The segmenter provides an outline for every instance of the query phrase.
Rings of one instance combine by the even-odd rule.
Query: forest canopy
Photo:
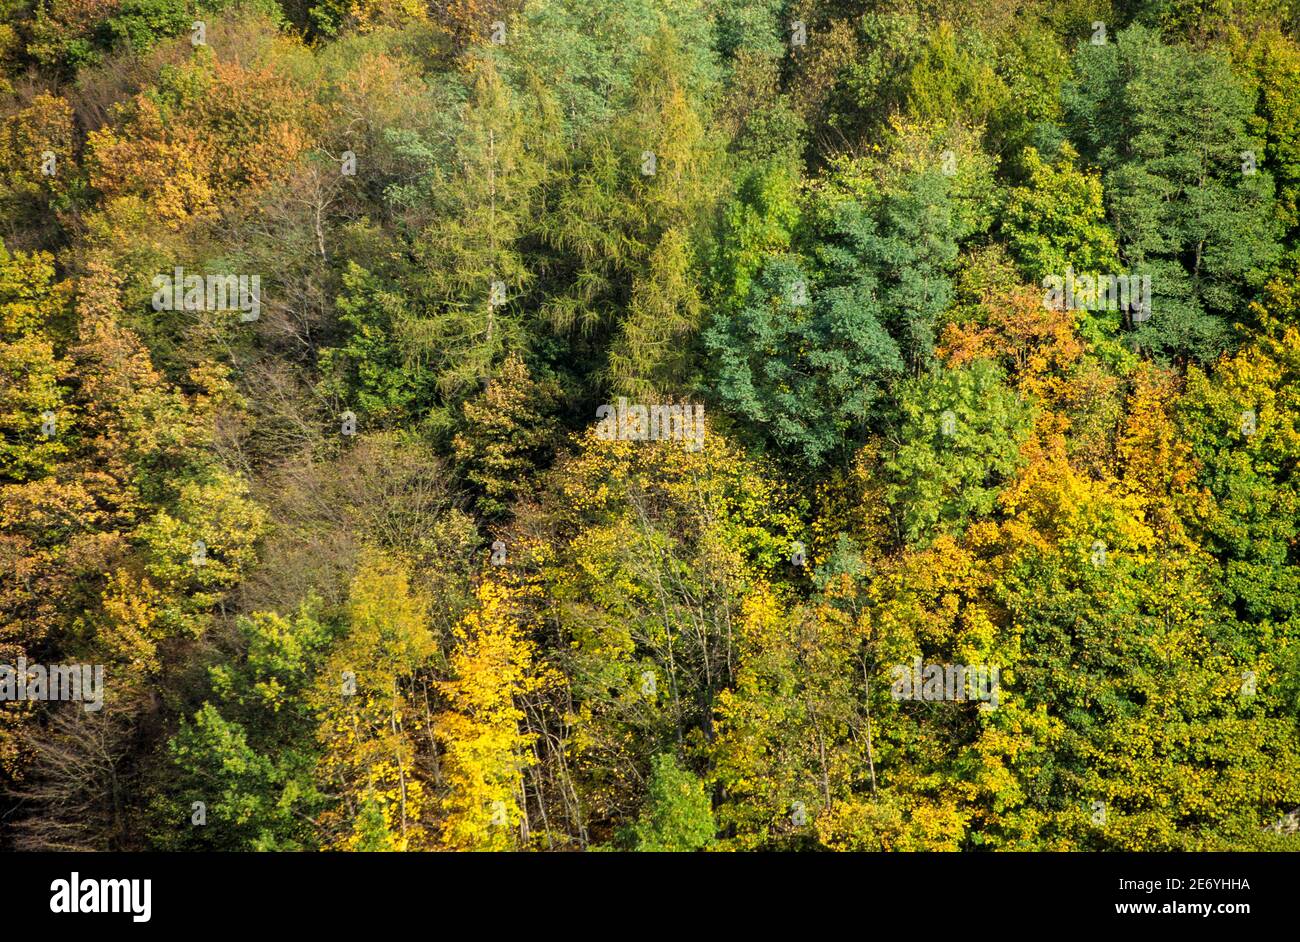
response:
[[[1300,848],[1300,6],[1291,0],[0,0],[0,849],[349,851],[1284,850]]]

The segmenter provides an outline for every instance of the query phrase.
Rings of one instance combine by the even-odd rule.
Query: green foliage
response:
[[[215,474],[211,480],[189,482],[181,486],[174,508],[161,510],[140,529],[139,537],[147,554],[149,575],[175,594],[176,603],[165,612],[163,618],[178,629],[197,631],[206,612],[221,601],[225,593],[238,584],[242,575],[255,561],[255,545],[264,530],[265,512],[248,498],[246,485],[227,472]]]
[[[427,409],[434,399],[433,378],[417,359],[409,364],[402,352],[399,339],[402,326],[410,316],[406,302],[399,293],[386,289],[382,279],[350,262],[342,277],[344,292],[338,300],[338,320],[344,333],[341,345],[320,350],[320,365],[323,390],[337,401],[342,409],[350,409],[367,418],[367,424],[385,424],[413,419]]]
[[[182,828],[208,847],[230,850],[290,850],[315,848],[317,840],[309,821],[331,803],[316,786],[311,773],[319,759],[310,714],[302,709],[302,698],[322,664],[324,653],[333,633],[330,624],[321,618],[319,602],[310,602],[289,617],[259,612],[236,621],[241,647],[241,659],[212,667],[212,686],[219,701],[205,703],[190,721],[184,720],[168,748],[182,780],[174,791],[181,806],[165,812],[185,822],[193,817],[189,802],[203,801],[206,825]]]
[[[1280,34],[1265,34],[1250,50],[1249,66],[1256,82],[1255,128],[1266,144],[1262,162],[1275,179],[1277,190],[1277,210],[1287,231],[1289,247],[1294,247],[1297,228],[1300,224],[1300,51],[1293,40]]]
[[[949,269],[955,259],[957,226],[948,202],[946,180],[933,171],[912,176],[898,189],[870,198],[866,205],[830,190],[815,204],[806,262],[788,254],[769,257],[750,289],[747,304],[733,315],[720,310],[703,340],[716,361],[717,391],[725,405],[758,426],[778,445],[794,448],[802,460],[815,467],[863,435],[887,386],[909,369],[917,370],[930,361],[938,318],[951,296]]]
[[[1036,839],[1087,848],[1139,848],[1198,849],[1212,833],[1240,841],[1258,828],[1257,818],[1240,805],[1247,794],[1266,805],[1290,801],[1289,769],[1298,767],[1288,719],[1273,718],[1258,696],[1242,696],[1242,668],[1232,653],[1214,643],[1217,632],[1197,563],[1170,554],[1157,558],[1112,543],[1104,566],[1030,554],[1007,581],[1012,594],[1007,603],[1025,632],[1019,641],[1026,652],[1014,671],[1026,706],[1043,704],[1055,728],[1015,761],[1024,779],[1054,782],[1049,793],[1024,790],[1023,806],[1005,817],[1014,834],[1025,818],[1043,818]],[[1164,667],[1172,653],[1185,665],[1173,677]],[[1015,709],[997,717],[997,725],[1015,721]],[[1105,803],[1100,827],[1093,802]]]
[[[301,0],[0,0],[0,659],[106,665],[102,711],[55,703],[0,703],[0,850],[665,851],[1296,850],[1279,823],[1300,809],[1300,93],[1293,1],[1225,2],[751,0]],[[184,272],[260,278],[258,317],[220,305],[155,310],[155,277]],[[1149,275],[1152,310],[1071,310],[1045,294],[1044,278]],[[994,685],[965,697],[932,684],[969,667]],[[931,675],[907,696],[900,670]]]
[[[709,797],[701,781],[689,771],[681,769],[672,754],[662,754],[653,757],[646,800],[639,817],[632,829],[635,850],[646,852],[688,852],[706,849],[714,843],[716,830]]]
[[[784,53],[785,25],[780,18],[783,6],[782,0],[754,0],[746,3],[733,5],[717,13],[715,21],[716,47],[723,60],[732,60],[744,53],[757,54],[767,57],[779,57]]]
[[[469,482],[480,492],[478,507],[484,518],[505,517],[513,502],[531,493],[531,485],[558,442],[558,429],[553,412],[558,406],[559,392],[553,383],[534,382],[521,358],[513,354],[505,360],[497,376],[492,379],[482,394],[465,404],[465,428],[453,441],[457,461]]]
[[[581,0],[558,0],[542,4],[528,4],[518,22],[519,36],[516,48],[507,43],[508,66],[515,87],[524,86],[523,74],[531,73],[556,97],[567,137],[584,137],[596,129],[610,124],[637,92],[638,64],[654,37],[668,25],[679,41],[682,54],[675,75],[689,96],[697,100],[718,82],[719,67],[713,41],[713,22],[701,0],[629,0],[598,6]]]
[[[414,315],[398,321],[400,349],[412,361],[429,363],[443,394],[457,402],[475,386],[485,381],[503,352],[523,345],[518,313],[532,277],[517,245],[529,228],[536,190],[545,172],[536,153],[540,140],[507,86],[488,63],[478,73],[464,111],[453,171],[435,176],[433,202],[439,213],[438,222],[425,230],[415,244],[417,282],[424,305]]]
[[[973,517],[987,517],[993,512],[1000,485],[1013,474],[1019,463],[1018,450],[1029,428],[1029,409],[1001,381],[997,368],[986,361],[979,361],[968,368],[942,371],[903,383],[898,393],[899,426],[887,447],[881,471],[885,483],[884,496],[898,518],[898,531],[909,544],[929,542],[937,533],[958,531]]]
[[[123,0],[116,13],[105,21],[104,28],[112,43],[122,43],[137,51],[145,51],[162,39],[170,37],[190,29],[193,18],[188,0]]]
[[[1061,112],[1060,88],[1070,74],[1070,59],[1060,38],[1046,25],[1031,21],[1017,23],[1015,28],[1005,33],[996,57],[996,68],[1008,92],[990,123],[990,133],[998,142],[1005,158],[1011,161],[1028,146],[1040,146],[1056,134]]]
[[[1075,168],[1073,151],[1066,145],[1055,164],[1044,162],[1035,149],[1026,149],[1023,160],[1027,175],[1026,184],[1009,189],[1003,219],[1003,230],[1008,245],[1031,282],[1040,282],[1051,274],[1063,278],[1068,267],[1080,273],[1117,271],[1118,247],[1106,221],[1101,181],[1098,176]]]
[[[1300,500],[1295,473],[1298,439],[1294,403],[1300,394],[1300,362],[1296,359],[1300,341],[1293,327],[1278,338],[1263,338],[1221,363],[1213,376],[1196,369],[1189,371],[1187,392],[1179,407],[1185,435],[1200,466],[1200,476],[1213,498],[1213,505],[1198,523],[1204,530],[1201,538],[1219,560],[1222,601],[1249,625],[1287,625],[1287,634],[1300,626],[1300,572],[1296,565],[1296,541],[1300,525]]]
[[[992,115],[1001,108],[1008,93],[991,64],[987,51],[959,47],[956,29],[945,21],[935,29],[912,67],[906,84],[905,101],[910,116],[923,121],[953,122],[959,120],[977,126],[987,126]]]
[[[543,239],[562,256],[570,285],[545,301],[541,311],[555,329],[593,334],[608,343],[602,378],[621,393],[646,398],[680,387],[691,377],[684,359],[690,337],[699,329],[703,309],[696,283],[701,266],[697,244],[711,216],[719,187],[719,142],[706,131],[700,90],[691,86],[691,40],[665,25],[646,42],[644,52],[636,63],[623,114],[612,121],[609,130],[591,140],[573,174],[560,184],[554,207],[542,224]]]
[[[712,276],[715,283],[714,296],[717,302],[733,309],[745,302],[749,297],[754,276],[761,268],[767,256],[788,250],[799,215],[797,172],[787,163],[772,161],[749,169],[740,179],[735,197],[724,207]]]
[[[1241,315],[1252,287],[1258,287],[1278,253],[1277,226],[1270,203],[1273,182],[1266,170],[1243,174],[1243,153],[1264,151],[1250,133],[1251,101],[1223,57],[1164,44],[1153,31],[1135,25],[1105,45],[1081,44],[1075,58],[1075,77],[1063,90],[1065,126],[1085,158],[1102,168],[1109,220],[1118,238],[1121,261],[1129,273],[1150,276],[1153,301],[1150,316],[1135,332],[1135,341],[1164,355],[1191,355],[1208,360],[1229,347],[1229,323]]]

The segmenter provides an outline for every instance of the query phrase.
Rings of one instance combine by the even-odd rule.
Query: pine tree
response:
[[[511,90],[501,78],[491,60],[483,60],[475,70],[472,88],[462,116],[453,167],[435,180],[432,198],[440,219],[420,236],[413,249],[421,271],[417,280],[422,308],[398,318],[395,326],[400,347],[407,360],[432,373],[445,397],[455,403],[486,383],[506,350],[522,348],[521,319],[533,275],[521,252],[521,242],[534,226],[533,213],[546,170],[539,158],[539,140]]]
[[[1208,360],[1229,347],[1229,327],[1278,255],[1279,226],[1270,206],[1272,179],[1266,170],[1253,169],[1244,155],[1263,153],[1262,144],[1249,133],[1251,103],[1240,81],[1220,57],[1166,44],[1152,30],[1136,25],[1120,33],[1115,43],[1081,45],[1075,58],[1076,76],[1063,90],[1064,120],[1082,155],[1102,169],[1108,217],[1119,242],[1120,258],[1131,274],[1150,277],[1152,302],[1149,318],[1129,319],[1139,344],[1165,356],[1191,355]]]

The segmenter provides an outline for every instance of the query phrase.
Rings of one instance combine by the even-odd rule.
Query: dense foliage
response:
[[[1288,850],[1300,788],[1300,10],[1297,0],[304,0],[0,0],[0,665],[102,665],[102,701],[0,696],[0,848],[228,850]],[[967,698],[942,679],[956,665],[992,684]]]

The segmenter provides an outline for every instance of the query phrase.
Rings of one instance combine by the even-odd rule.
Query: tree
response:
[[[54,339],[64,340],[69,309],[67,283],[54,284],[53,258],[47,253],[8,253],[0,242],[0,427],[5,431],[0,446],[0,481],[21,481],[48,476],[68,452],[73,413],[66,403],[65,384],[72,364],[55,354]]]
[[[646,756],[678,749],[713,734],[717,698],[734,683],[740,650],[739,622],[746,598],[789,569],[800,522],[785,488],[768,465],[750,457],[710,426],[698,450],[688,442],[607,441],[589,428],[574,455],[557,461],[535,506],[521,507],[506,547],[516,565],[538,580],[533,609],[546,629],[538,636],[562,639],[548,648],[566,683],[551,695],[555,717],[539,747],[552,788],[546,820],[565,823],[579,844],[611,837],[636,815],[645,795]]]
[[[1275,336],[1261,336],[1233,356],[1220,360],[1212,374],[1195,367],[1188,371],[1186,392],[1177,403],[1176,421],[1198,467],[1197,478],[1214,499],[1188,522],[1217,562],[1217,582],[1224,603],[1257,644],[1278,627],[1289,634],[1300,613],[1297,603],[1297,509],[1300,505],[1294,461],[1297,450],[1296,422],[1298,414],[1300,332],[1289,326]]]
[[[418,358],[408,360],[402,351],[402,331],[405,321],[412,316],[408,302],[379,277],[350,262],[342,278],[344,292],[337,301],[338,319],[344,333],[341,345],[320,350],[319,357],[323,391],[344,407],[356,412],[368,426],[390,424],[419,415],[436,401],[435,388],[436,374]]]
[[[927,542],[940,532],[959,530],[970,518],[986,516],[993,510],[1000,486],[1013,474],[1019,462],[1019,448],[1030,423],[1028,411],[1015,394],[1002,385],[998,371],[986,361],[978,361],[966,369],[946,370],[905,383],[899,393],[900,426],[889,442],[881,465],[885,498],[897,514],[899,535],[908,543]]]
[[[1075,78],[1063,89],[1064,119],[1082,155],[1102,169],[1109,218],[1119,243],[1120,257],[1130,273],[1151,278],[1152,307],[1149,319],[1139,323],[1134,340],[1160,354],[1211,359],[1230,345],[1229,323],[1244,311],[1244,299],[1259,286],[1278,252],[1278,227],[1270,206],[1272,180],[1267,172],[1243,173],[1243,152],[1263,153],[1262,144],[1249,134],[1251,101],[1225,61],[1213,55],[1164,44],[1155,32],[1137,25],[1120,33],[1115,43],[1081,45],[1075,56]]]
[[[714,20],[703,0],[632,0],[596,5],[579,0],[557,0],[543,4],[525,4],[504,47],[501,65],[514,88],[523,88],[531,77],[554,96],[561,124],[558,130],[564,142],[590,144],[596,136],[604,136],[632,98],[647,48],[658,42],[666,24],[676,37],[682,55],[671,78],[695,101],[706,99],[720,77],[714,42]]]
[[[714,301],[735,311],[749,299],[753,281],[768,257],[789,250],[800,214],[798,191],[800,181],[797,169],[791,161],[771,160],[742,171],[735,195],[722,209],[720,231],[715,247],[715,257],[711,273]]]
[[[1298,0],[961,0],[438,0],[0,0],[0,665],[103,665],[103,708],[0,697],[0,849],[890,851],[1287,849],[1300,793],[1300,61]],[[227,297],[155,311],[155,275],[258,277],[258,313]],[[1071,273],[1138,286],[1122,311],[1079,284],[1064,305],[1041,282]]]
[[[699,328],[704,306],[695,284],[700,266],[696,245],[718,194],[718,141],[706,132],[700,93],[691,87],[690,49],[675,30],[665,24],[652,38],[635,69],[623,112],[608,131],[590,141],[572,176],[562,182],[542,223],[542,237],[563,257],[571,286],[546,298],[541,313],[559,332],[580,331],[608,341],[601,378],[619,392],[649,402],[683,389],[691,378],[686,355],[690,339]]]
[[[1274,178],[1277,188],[1276,207],[1286,231],[1288,247],[1295,248],[1296,228],[1300,225],[1300,52],[1293,40],[1280,33],[1269,32],[1261,36],[1249,48],[1247,61],[1255,82],[1255,118],[1266,144],[1262,162]]]
[[[652,758],[650,779],[646,802],[632,832],[636,850],[644,852],[690,852],[708,848],[714,843],[716,827],[711,810],[709,797],[699,779],[689,771],[681,769],[672,754],[662,754]]]
[[[1046,163],[1034,148],[1026,148],[1023,159],[1027,175],[1026,184],[1009,189],[1003,220],[1003,229],[1009,248],[1031,282],[1038,283],[1051,274],[1064,279],[1067,268],[1083,273],[1112,272],[1117,270],[1118,248],[1105,218],[1102,186],[1100,176],[1074,167],[1075,153],[1066,143],[1054,164]]]
[[[167,593],[171,602],[162,614],[160,627],[197,633],[210,610],[223,603],[224,594],[238,584],[244,572],[256,559],[256,545],[265,527],[265,512],[248,497],[246,483],[227,473],[214,473],[209,480],[193,481],[181,485],[173,508],[160,510],[140,527],[137,535],[145,550],[147,574]]]
[[[538,156],[542,138],[489,58],[479,64],[461,120],[453,171],[436,177],[432,199],[438,210],[438,220],[418,238],[413,249],[423,274],[416,280],[424,307],[396,320],[398,344],[408,362],[426,364],[447,400],[456,404],[486,382],[505,351],[523,346],[520,317],[524,297],[533,278],[518,245],[531,230],[533,209],[547,169]]]
[[[123,0],[114,14],[105,21],[106,30],[113,44],[125,44],[135,51],[145,51],[160,40],[189,30],[193,21],[187,4],[182,0]]]
[[[1002,107],[1008,92],[989,61],[990,56],[959,46],[956,32],[951,24],[944,20],[933,30],[912,67],[906,82],[905,100],[909,115],[920,120],[960,121],[977,126],[986,126],[994,114]]]
[[[350,585],[343,632],[332,648],[313,684],[310,700],[319,717],[316,732],[321,751],[316,777],[339,801],[317,818],[323,846],[338,850],[423,850],[435,846],[434,809],[428,774],[418,761],[419,737],[430,738],[433,725],[426,697],[430,688],[423,672],[433,664],[438,642],[429,629],[429,599],[412,585],[406,565],[376,552],[363,558]]]
[[[168,792],[176,797],[155,811],[164,841],[232,850],[293,850],[319,847],[320,836],[312,822],[334,803],[322,792],[314,774],[320,755],[312,715],[301,704],[322,667],[336,627],[323,617],[319,601],[312,599],[287,617],[263,611],[235,620],[240,642],[238,655],[229,662],[216,665],[210,671],[214,700],[203,703],[190,720],[183,717],[178,731],[167,747],[180,779]],[[177,827],[181,822],[193,821],[195,801],[202,802],[203,826]]]
[[[3,228],[0,235],[10,247],[29,245],[34,234],[47,239],[54,235],[50,224],[55,215],[52,211],[68,193],[75,192],[80,174],[74,154],[73,112],[66,99],[43,92],[35,96],[27,107],[6,115],[0,123],[0,207]]]
[[[465,403],[465,428],[453,441],[457,461],[469,482],[480,491],[478,509],[486,517],[500,517],[508,512],[512,501],[531,494],[530,482],[535,479],[558,443],[558,428],[554,413],[559,404],[560,392],[553,382],[533,380],[524,361],[516,354],[510,354],[481,395]]]
[[[530,823],[524,804],[522,771],[535,761],[529,750],[535,736],[522,727],[521,699],[545,683],[545,673],[538,669],[536,646],[529,638],[519,602],[519,590],[507,583],[485,578],[476,590],[477,605],[455,629],[455,646],[450,656],[452,678],[438,685],[448,702],[448,710],[437,716],[435,730],[445,750],[444,769],[447,791],[443,801],[442,842],[453,850],[499,850],[529,845]]]
[[[736,682],[717,696],[717,736],[709,745],[710,780],[721,796],[717,813],[728,849],[805,849],[818,846],[824,817],[860,789],[874,791],[871,707],[866,704],[862,655],[866,653],[855,584],[844,577],[853,566],[846,557],[834,558],[818,568],[818,592],[809,606],[791,607],[776,591],[760,587],[745,597],[738,626]]]
[[[956,227],[947,198],[946,179],[934,171],[907,176],[897,190],[887,190],[864,203],[843,193],[843,188],[872,186],[848,173],[840,187],[828,187],[816,204],[806,260],[790,255],[768,257],[751,288],[747,304],[735,314],[721,308],[702,339],[716,360],[717,392],[724,405],[748,419],[779,445],[796,449],[801,460],[816,468],[846,445],[863,439],[888,386],[908,370],[919,370],[931,358],[938,317],[952,295],[948,269],[956,257]]]

